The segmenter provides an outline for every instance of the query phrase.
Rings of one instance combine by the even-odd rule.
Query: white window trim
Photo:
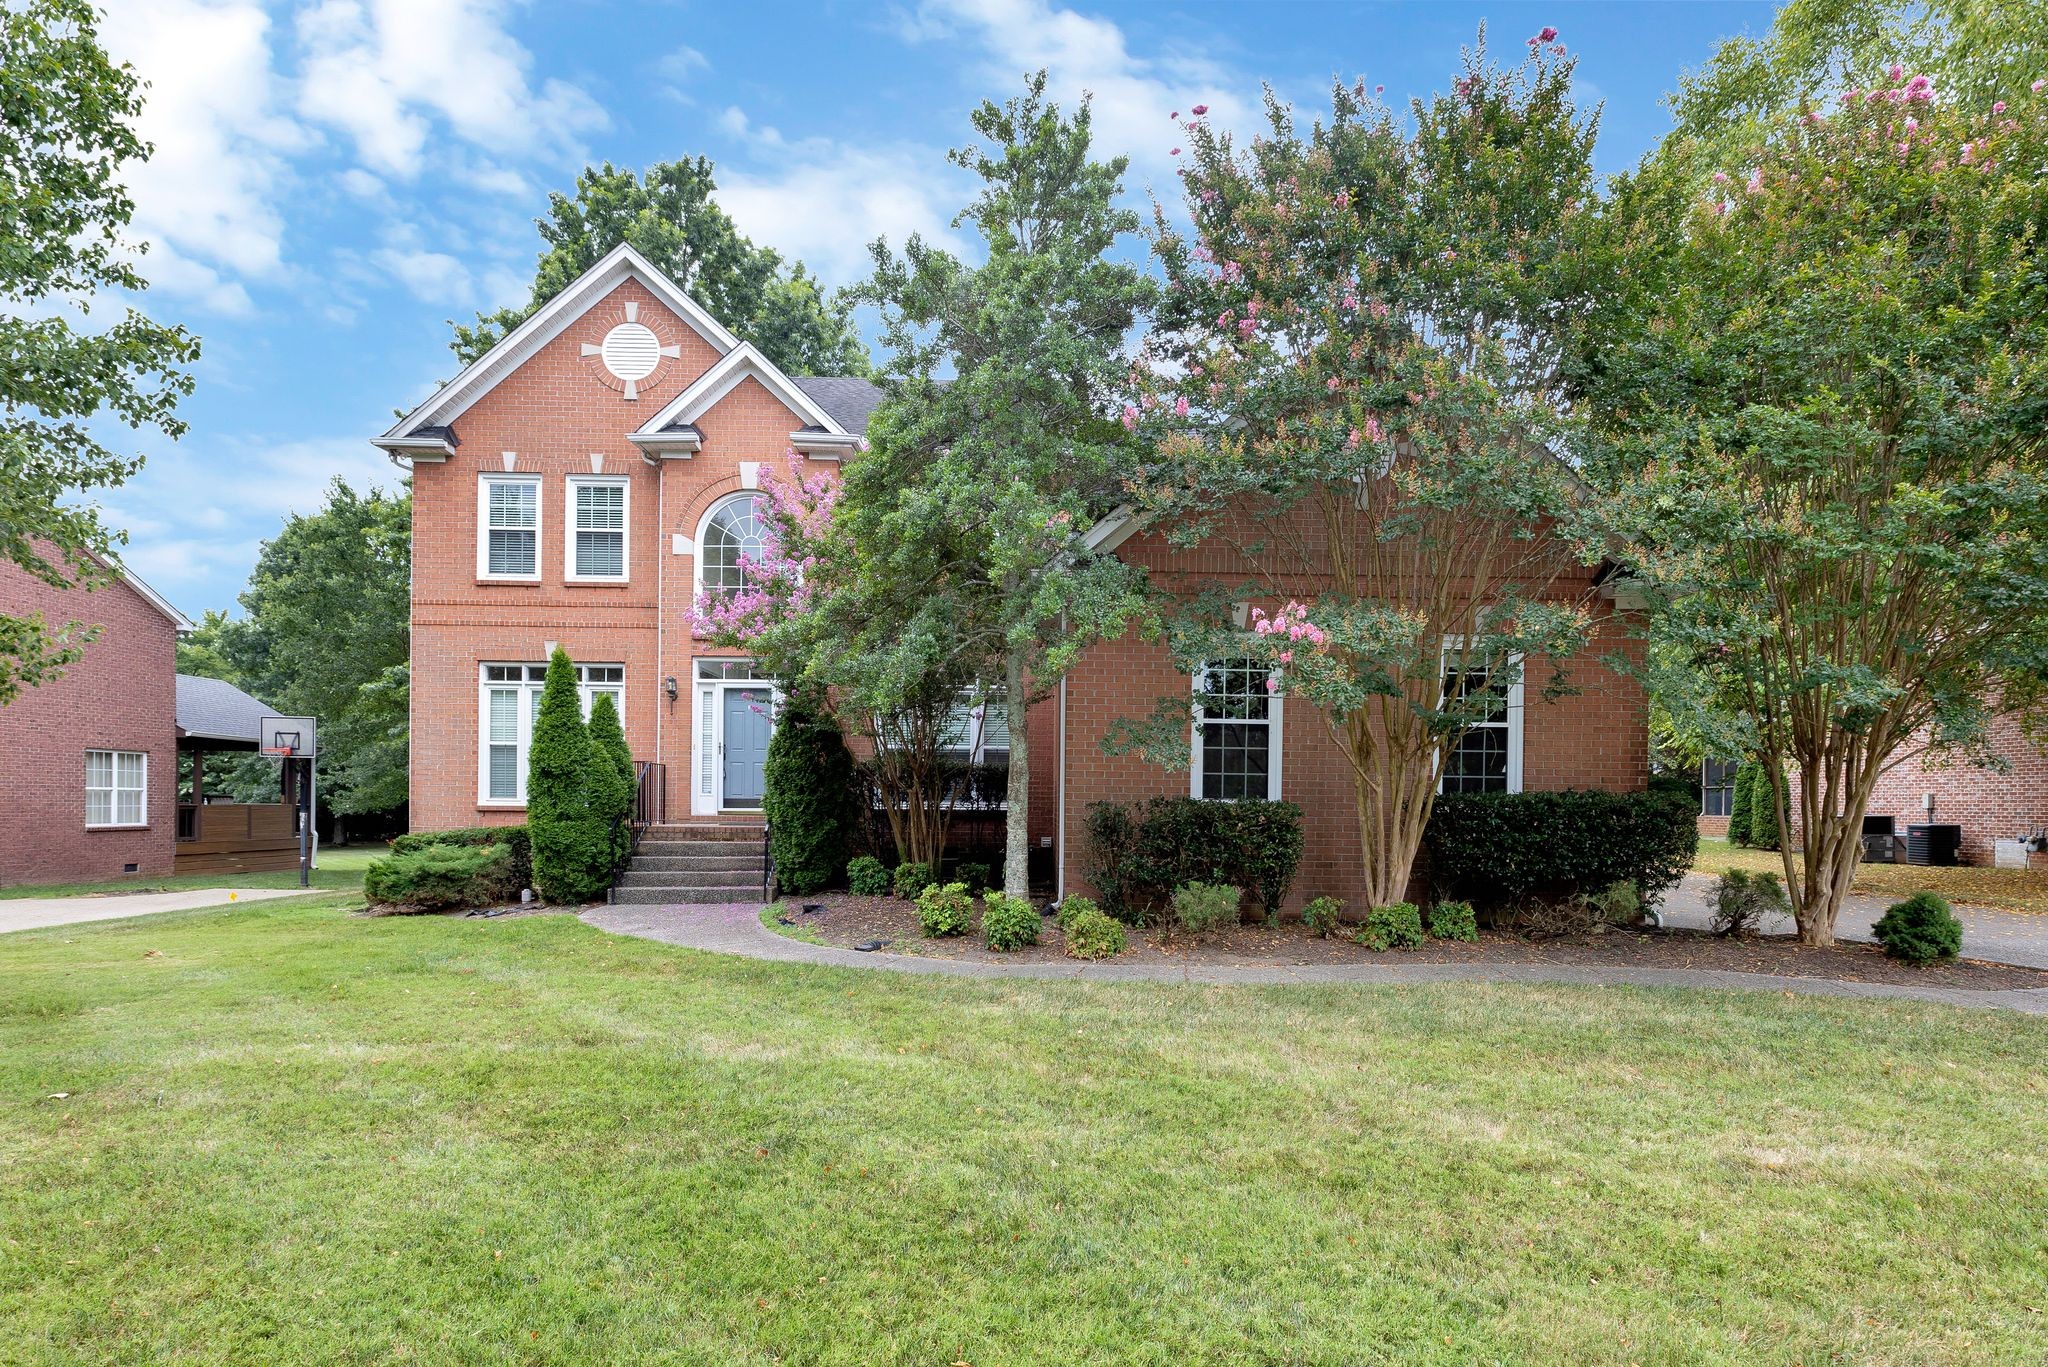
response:
[[[477,666],[477,806],[495,810],[522,810],[528,803],[527,785],[535,704],[527,694],[537,694],[545,685],[527,678],[524,671],[545,665],[539,661],[484,660]],[[521,695],[516,710],[517,727],[515,773],[515,799],[493,797],[490,792],[490,693],[497,689],[510,689]],[[622,725],[626,722],[627,697],[622,664],[600,661],[588,666],[578,665],[578,695],[584,718],[588,718],[595,691],[614,692]],[[593,687],[586,678],[586,668],[621,668],[621,680],[615,685],[609,682]],[[490,680],[487,672],[493,668],[517,668],[523,672],[519,682]]]
[[[724,806],[723,757],[725,738],[725,691],[732,688],[769,689],[772,735],[773,719],[779,715],[784,696],[778,681],[769,679],[735,679],[704,677],[701,671],[694,680],[695,713],[691,731],[691,815],[716,815],[727,811],[757,813],[761,808],[728,808]],[[705,658],[696,662],[700,672],[704,666],[724,664],[728,660]]]
[[[692,542],[692,603],[700,602],[705,591],[704,574],[704,550],[707,532],[712,519],[722,508],[736,501],[762,499],[766,496],[751,488],[745,488],[717,498],[707,507],[698,522]]]
[[[564,525],[564,570],[566,583],[618,585],[629,583],[632,546],[631,519],[632,487],[630,478],[622,476],[572,475],[567,478]],[[575,572],[577,527],[576,508],[576,490],[583,486],[610,486],[623,488],[621,560],[622,573],[616,576],[580,575]]]
[[[476,548],[476,575],[479,580],[514,583],[539,583],[542,577],[545,514],[544,509],[545,499],[540,476],[482,471],[479,475]],[[534,572],[529,575],[492,573],[489,567],[489,495],[492,484],[525,484],[535,487]]]
[[[119,816],[119,758],[123,755],[137,755],[141,760],[142,771],[139,802],[139,819],[132,822],[113,821],[98,823],[87,820],[84,827],[88,830],[146,829],[149,824],[149,751],[123,751],[93,747],[84,751],[87,757],[98,753],[111,756],[113,785],[108,789],[110,814]],[[90,784],[83,789],[86,796],[86,810],[90,811]]]
[[[1525,663],[1523,655],[1511,654],[1506,662],[1515,670],[1515,678],[1509,687],[1506,699],[1508,760],[1506,793],[1519,793],[1523,791],[1524,694]],[[1445,675],[1451,669],[1454,657],[1463,656],[1464,637],[1447,637],[1440,651],[1437,676],[1439,689]],[[1447,752],[1440,748],[1438,754],[1437,792],[1442,794],[1444,778],[1440,768]]]
[[[1205,799],[1203,795],[1202,732],[1204,721],[1199,699],[1202,688],[1202,675],[1213,661],[1205,661],[1190,677],[1191,693],[1194,697],[1191,708],[1190,753],[1190,796],[1195,799],[1223,801],[1228,799]],[[1283,719],[1283,694],[1276,691],[1268,694],[1268,713],[1267,722],[1269,734],[1267,800],[1279,801],[1282,793]],[[1269,671],[1267,677],[1272,680],[1275,671]]]

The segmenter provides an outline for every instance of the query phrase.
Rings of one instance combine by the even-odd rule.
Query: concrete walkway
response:
[[[0,899],[0,933],[59,925],[125,918],[164,912],[213,907],[229,903],[231,898],[241,903],[305,895],[308,889],[236,889],[220,888],[165,892],[38,898]]]
[[[1719,971],[1694,971],[1525,964],[1471,965],[1366,963],[1329,965],[1169,965],[1074,961],[1009,965],[850,950],[813,944],[771,932],[759,922],[760,903],[708,906],[604,906],[583,913],[582,920],[601,929],[706,951],[766,960],[953,977],[1062,979],[1105,982],[1152,980],[1235,985],[1356,983],[1376,986],[1424,982],[1532,982],[1587,985],[1741,989],[1835,997],[1911,999],[1967,1007],[2005,1009],[2048,1016],[2048,988],[1997,991],[1892,985]]]
[[[1964,929],[1962,956],[2048,969],[2048,916],[1957,904],[1952,908]],[[1710,921],[1711,895],[1716,879],[1704,874],[1688,874],[1679,886],[1666,894],[1661,908],[1666,925],[1705,929]],[[1874,942],[1870,928],[1896,898],[1851,894],[1837,921],[1838,938]],[[1761,929],[1767,933],[1791,933],[1794,927],[1789,915],[1771,918]]]

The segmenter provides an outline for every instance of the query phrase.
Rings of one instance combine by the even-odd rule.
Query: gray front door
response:
[[[764,790],[764,764],[772,727],[772,690],[766,686],[724,689],[724,723],[722,807],[730,808],[756,808],[762,805]]]

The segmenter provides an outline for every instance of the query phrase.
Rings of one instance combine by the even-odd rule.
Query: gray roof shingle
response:
[[[176,724],[187,736],[243,742],[255,745],[261,718],[273,714],[273,709],[226,681],[205,677],[179,674],[176,678]]]
[[[867,379],[848,376],[795,376],[791,381],[829,415],[846,432],[864,435],[871,413],[885,398],[884,391]]]

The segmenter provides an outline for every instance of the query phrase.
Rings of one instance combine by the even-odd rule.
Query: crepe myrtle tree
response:
[[[1513,680],[1552,661],[1534,692],[1562,691],[1561,661],[1587,639],[1588,607],[1560,586],[1577,557],[1561,526],[1573,509],[1574,477],[1555,452],[1570,436],[1558,398],[1559,321],[1580,309],[1586,272],[1572,229],[1589,202],[1595,119],[1571,99],[1572,60],[1548,28],[1508,67],[1488,59],[1483,28],[1450,92],[1414,104],[1406,124],[1362,87],[1336,87],[1328,116],[1304,132],[1269,92],[1266,132],[1243,147],[1207,123],[1201,105],[1182,124],[1187,229],[1157,207],[1151,241],[1168,283],[1158,325],[1134,368],[1123,423],[1151,438],[1151,455],[1127,480],[1128,497],[1177,544],[1222,543],[1237,550],[1244,577],[1190,601],[1172,635],[1185,664],[1222,654],[1265,661],[1271,687],[1315,704],[1349,762],[1367,895],[1374,906],[1402,901],[1446,761],[1472,724],[1497,713]],[[1165,763],[1189,763],[1185,696],[1115,738]],[[1261,598],[1238,624],[1220,607]]]
[[[1828,945],[1853,876],[1864,812],[1878,776],[1911,744],[1968,744],[1981,736],[1989,709],[2035,685],[2048,665],[2048,228],[2048,101],[2041,80],[1990,103],[1947,101],[1930,79],[1895,67],[1868,88],[1769,118],[1742,159],[1696,179],[1689,158],[1649,159],[1617,198],[1614,234],[1631,251],[1617,305],[1594,320],[1583,384],[1607,438],[1588,470],[1608,492],[1609,527],[1660,604],[1664,635],[1685,645],[1724,709],[1748,719],[1762,769],[1796,776],[1796,811],[1784,785],[1760,784],[1756,799],[1773,803],[1785,873],[1802,941]]]

